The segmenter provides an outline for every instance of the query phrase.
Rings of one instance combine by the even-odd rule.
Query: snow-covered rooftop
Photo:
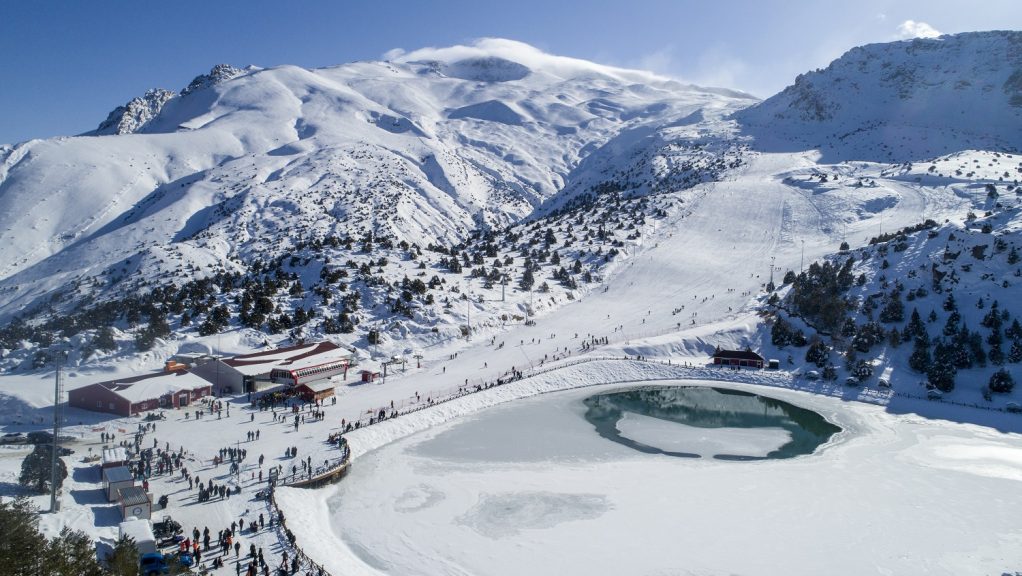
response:
[[[97,383],[133,403],[151,399],[159,398],[168,394],[184,390],[192,390],[209,387],[209,382],[189,372],[188,371],[162,372],[118,380]]]
[[[264,374],[275,368],[294,370],[348,359],[352,356],[350,351],[330,342],[321,342],[282,348],[235,357],[223,362],[244,375],[251,375]]]

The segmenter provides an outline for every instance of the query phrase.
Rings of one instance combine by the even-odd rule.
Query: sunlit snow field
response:
[[[784,390],[770,390],[763,394],[815,411],[844,429],[811,455],[782,460],[736,461],[645,454],[599,436],[586,418],[582,400],[598,392],[623,388],[619,385],[543,395],[501,405],[400,440],[358,459],[349,475],[328,499],[333,532],[341,544],[327,565],[345,566],[345,573],[518,575],[523,574],[999,574],[1022,567],[1022,500],[1014,496],[1022,469],[1022,450],[1017,437],[974,426],[888,414],[880,407]],[[669,448],[709,455],[715,451],[772,450],[787,440],[785,430],[713,429],[696,428],[628,413],[619,424],[624,436]]]

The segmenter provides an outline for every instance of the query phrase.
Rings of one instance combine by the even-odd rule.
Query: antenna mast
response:
[[[63,390],[62,363],[57,366],[55,377],[54,400],[54,414],[51,451],[51,460],[50,509],[51,513],[59,512],[60,504],[57,494],[58,474],[59,476],[58,462],[60,447],[60,438],[62,418],[62,402]]]

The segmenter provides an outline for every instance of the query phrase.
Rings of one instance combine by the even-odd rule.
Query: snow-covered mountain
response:
[[[241,75],[243,71],[227,64],[218,64],[207,74],[198,75],[179,94],[169,90],[158,88],[148,90],[143,96],[134,98],[124,105],[116,107],[99,126],[84,135],[110,135],[131,134],[146,131],[150,122],[161,113],[164,105],[177,96],[186,96],[194,92],[211,87]]]
[[[127,262],[166,260],[171,250],[181,255],[173,265],[198,266],[273,258],[301,236],[363,233],[370,230],[423,246],[432,241],[455,242],[472,230],[518,222],[565,188],[585,157],[628,134],[648,133],[708,106],[728,113],[753,101],[737,92],[696,88],[649,74],[548,55],[520,43],[485,39],[472,46],[416,51],[385,62],[361,62],[313,71],[292,66],[244,71],[220,65],[175,96],[153,91],[104,122],[99,132],[137,132],[115,136],[61,138],[23,143],[0,152],[0,315],[6,319],[63,285],[87,282]]]
[[[407,339],[410,347],[451,337],[472,324],[501,328],[607,288],[637,254],[664,245],[669,263],[645,264],[656,277],[638,281],[670,291],[689,290],[722,317],[762,304],[732,284],[734,262],[761,263],[779,256],[788,268],[834,251],[840,242],[931,219],[964,221],[968,209],[996,210],[985,188],[992,186],[1013,202],[1020,169],[1012,154],[969,152],[976,147],[1004,151],[1018,141],[1018,106],[1004,91],[1017,71],[1018,34],[994,32],[863,47],[762,103],[740,92],[691,86],[646,73],[546,54],[507,39],[388,55],[389,60],[310,70],[289,66],[267,69],[218,66],[178,93],[151,93],[115,117],[118,134],[39,140],[0,148],[0,311],[2,367],[31,366],[53,342],[69,338],[80,363],[105,345],[132,353],[165,338],[164,353],[227,329],[237,330],[239,347],[261,345],[270,334],[312,337],[340,333],[361,344]],[[756,327],[713,338],[744,346],[759,333]],[[736,301],[704,299],[726,285]],[[685,347],[708,347],[706,332]],[[711,255],[729,244],[732,258]]]
[[[923,38],[853,48],[826,68],[800,75],[782,92],[735,115],[763,140],[771,140],[795,147],[811,146],[842,159],[865,159],[890,162],[921,160],[964,149],[1009,151],[1022,149],[1022,31],[991,31]]]

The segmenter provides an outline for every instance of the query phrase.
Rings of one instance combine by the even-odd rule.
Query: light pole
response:
[[[62,416],[61,411],[62,383],[62,360],[57,366],[55,377],[54,406],[53,435],[51,449],[51,459],[50,512],[55,513],[60,510],[60,503],[57,495],[58,471],[58,462],[60,447],[59,437],[61,430],[61,424]]]

